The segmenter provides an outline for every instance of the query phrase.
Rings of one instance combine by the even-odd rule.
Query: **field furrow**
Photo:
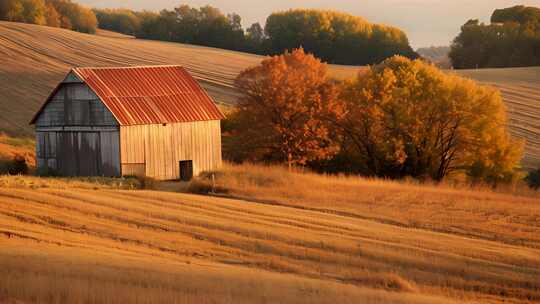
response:
[[[23,241],[29,249],[51,246],[79,252],[98,252],[105,255],[147,260],[164,259],[170,263],[189,263],[254,271],[290,274],[302,280],[321,280],[332,284],[336,283],[422,295],[435,294],[443,298],[480,299],[490,302],[504,294],[506,299],[540,301],[540,252],[538,248],[509,244],[487,237],[487,232],[479,234],[480,238],[467,238],[450,229],[445,233],[421,224],[422,229],[407,227],[397,221],[381,221],[297,207],[285,204],[252,203],[248,201],[149,191],[92,190],[56,188],[31,189],[17,188],[0,188],[0,244],[0,256],[6,257],[6,251],[1,248],[10,248]],[[514,229],[540,229],[533,226],[518,226],[526,220],[515,219]],[[335,211],[341,210],[340,204],[335,206]]]

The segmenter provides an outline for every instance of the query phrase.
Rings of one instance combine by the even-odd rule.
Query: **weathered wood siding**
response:
[[[118,126],[118,123],[112,114],[105,106],[96,95],[92,92],[88,86],[82,83],[70,83],[63,84],[50,101],[37,119],[36,124],[37,128],[43,127],[64,126]]]
[[[180,175],[179,168],[180,161],[187,160],[193,160],[193,174],[197,175],[204,171],[215,170],[222,165],[220,120],[206,121],[183,123],[128,126],[120,126],[120,133],[122,174],[126,175],[144,175],[162,180],[168,180],[179,179]]]
[[[77,78],[70,74],[63,83],[41,113],[36,122],[36,151],[38,172],[59,174],[65,176],[120,176],[119,126],[112,114],[86,84],[77,81]]]

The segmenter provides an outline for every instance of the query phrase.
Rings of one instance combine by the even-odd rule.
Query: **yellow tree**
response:
[[[435,67],[419,60],[412,60],[402,57],[396,56],[370,68],[368,72],[360,75],[345,85],[342,97],[346,100],[348,112],[340,125],[347,138],[356,148],[358,156],[369,170],[369,174],[394,178],[409,176],[441,180],[450,173],[460,171],[494,182],[507,179],[514,173],[520,161],[522,144],[512,140],[506,130],[506,110],[498,90],[477,84],[471,80],[444,73]]]
[[[343,108],[338,98],[339,92],[335,83],[328,78],[326,65],[312,55],[305,53],[303,49],[297,49],[289,53],[272,57],[263,61],[260,65],[243,71],[236,80],[235,85],[242,94],[238,106],[237,112],[232,115],[236,120],[235,135],[239,142],[246,151],[250,151],[252,158],[286,161],[289,167],[296,165],[304,165],[309,161],[314,160],[327,159],[337,152],[338,147],[334,142],[335,137],[328,121],[333,120],[343,114]]]

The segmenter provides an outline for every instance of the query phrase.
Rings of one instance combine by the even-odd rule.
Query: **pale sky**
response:
[[[104,8],[120,7],[138,10],[147,9],[156,11],[165,8],[170,9],[181,4],[186,4],[197,7],[206,5],[210,5],[218,8],[225,13],[237,12],[243,19],[243,23],[245,27],[255,22],[260,22],[263,26],[267,16],[273,12],[293,8],[317,8],[337,10],[364,17],[371,22],[382,23],[398,27],[406,32],[413,48],[429,46],[436,46],[449,45],[451,41],[459,32],[460,26],[470,19],[479,19],[488,23],[494,9],[507,7],[520,4],[540,7],[540,0],[388,0],[81,0],[75,1],[89,6]]]

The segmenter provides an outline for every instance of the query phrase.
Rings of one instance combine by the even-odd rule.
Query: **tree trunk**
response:
[[[291,172],[292,172],[292,155],[289,151],[288,156],[288,171]]]

